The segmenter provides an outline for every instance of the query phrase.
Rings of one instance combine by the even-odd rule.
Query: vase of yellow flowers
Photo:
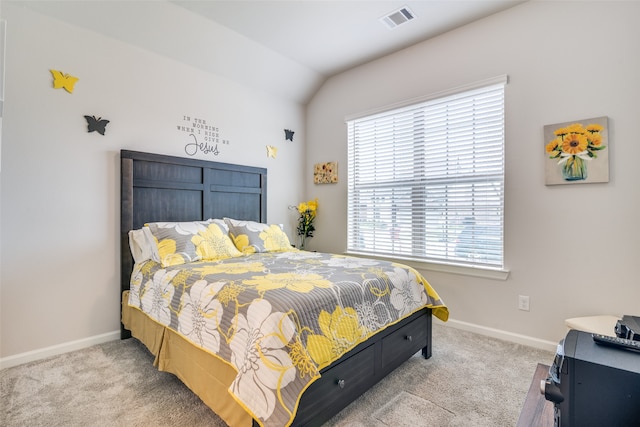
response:
[[[297,233],[300,238],[300,242],[299,249],[304,250],[307,237],[313,237],[313,233],[315,229],[313,222],[316,216],[318,205],[317,197],[316,199],[305,202],[301,202],[297,207],[298,212],[300,216],[298,220]]]
[[[603,126],[596,124],[590,124],[585,127],[579,123],[575,123],[565,127],[559,128],[554,131],[555,138],[546,145],[546,151],[552,159],[559,159],[558,164],[561,168],[563,178],[567,181],[574,181],[585,180],[587,177],[587,162],[597,157],[596,152],[606,148],[602,143],[602,136]]]
[[[563,164],[561,169],[563,178],[567,181],[572,181],[585,180],[587,177],[587,169],[585,161],[586,160],[579,156],[568,156]]]

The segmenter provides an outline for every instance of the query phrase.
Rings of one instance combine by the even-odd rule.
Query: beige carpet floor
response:
[[[7,427],[32,426],[225,426],[223,422],[214,414],[173,375],[157,371],[152,365],[152,357],[138,341],[131,339],[103,344],[0,371],[0,425]],[[537,363],[551,364],[554,353],[502,341],[444,326],[436,320],[434,327],[434,346],[432,358],[426,360],[417,354],[327,423],[326,426],[428,426],[433,427],[456,426],[515,426]]]

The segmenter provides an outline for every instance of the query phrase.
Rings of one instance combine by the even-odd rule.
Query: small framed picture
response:
[[[329,162],[325,163],[319,163],[314,165],[314,184],[332,184],[338,182],[337,162]]]
[[[590,119],[580,120],[544,126],[545,152],[545,185],[593,183],[609,182],[609,152],[610,142],[608,136],[608,117],[600,117]]]

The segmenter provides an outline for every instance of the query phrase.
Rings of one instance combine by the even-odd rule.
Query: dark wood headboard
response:
[[[261,168],[132,151],[121,150],[121,292],[129,289],[130,277],[133,267],[133,259],[129,250],[128,232],[150,222],[169,221],[173,222],[202,220],[227,217],[266,223],[267,169]]]

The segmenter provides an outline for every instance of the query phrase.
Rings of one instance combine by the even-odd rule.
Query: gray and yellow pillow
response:
[[[259,223],[252,221],[241,221],[228,218],[224,218],[228,227],[230,236],[237,249],[246,254],[266,252],[290,251],[292,248],[288,237],[280,225]]]
[[[211,260],[222,259],[240,256],[241,254],[230,239],[228,233],[228,229],[224,220],[209,220],[205,221],[181,222],[160,222],[146,224],[156,240],[160,261],[163,267],[204,260]]]

